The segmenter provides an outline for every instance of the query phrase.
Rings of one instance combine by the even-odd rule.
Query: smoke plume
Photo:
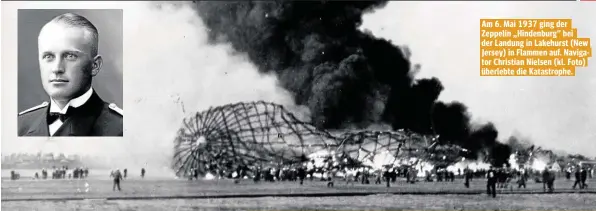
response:
[[[441,135],[441,142],[458,144],[473,152],[466,156],[475,158],[479,155],[487,155],[494,165],[506,164],[511,148],[497,141],[498,131],[491,123],[476,125],[472,124],[466,106],[458,102],[446,103],[436,101],[444,88],[437,78],[414,80],[419,67],[409,62],[409,50],[393,45],[390,41],[375,37],[370,33],[359,30],[363,14],[384,6],[386,1],[338,2],[317,1],[289,2],[263,1],[221,2],[199,1],[195,2],[197,12],[209,29],[209,40],[213,43],[229,43],[239,52],[246,52],[262,73],[276,73],[282,86],[292,93],[297,104],[309,106],[313,122],[317,127],[327,129],[337,129],[351,127],[365,128],[372,124],[389,124],[394,129],[406,128],[416,132],[428,134],[435,133]]]

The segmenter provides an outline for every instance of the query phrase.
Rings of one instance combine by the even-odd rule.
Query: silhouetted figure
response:
[[[298,177],[300,181],[300,185],[303,185],[304,180],[306,176],[306,169],[305,171],[304,167],[299,167],[298,170]]]
[[[375,184],[381,184],[382,182],[382,178],[385,178],[386,177],[386,173],[385,172],[387,171],[377,170],[375,172]]]
[[[546,169],[543,172],[543,189],[546,191],[548,188],[548,192],[552,193],[554,190],[554,184],[555,176],[553,172],[551,172],[548,168],[544,168]]]
[[[144,178],[146,172],[144,168],[142,168],[141,171],[141,178]]]
[[[334,187],[335,173],[336,173],[334,169],[329,169],[327,170],[328,172],[327,171],[328,180],[327,187]]]
[[[127,170],[126,167],[123,171],[124,175],[123,173],[123,178],[127,178]]]
[[[505,180],[504,182],[505,178],[504,180],[505,176],[505,173],[503,169],[499,168],[496,172],[497,182],[497,188],[503,188],[504,186]]]
[[[490,197],[491,194],[494,199],[496,196],[496,192],[497,174],[495,170],[494,170],[492,166],[491,166],[487,173],[487,193]]]
[[[555,189],[554,184],[556,177],[555,173],[551,171],[553,170],[551,168],[549,171],[549,178],[547,182],[547,185],[549,189],[549,192],[553,193]]]
[[[470,180],[472,176],[472,174],[471,170],[466,168],[465,170],[464,168],[464,176],[465,182],[464,184],[466,188],[469,188],[470,184]]]
[[[254,182],[256,183],[260,182],[262,175],[262,171],[260,166],[258,167],[256,167],[255,174],[254,178],[253,179]]]
[[[74,168],[76,169],[74,169],[72,175],[73,173],[73,178],[75,179],[79,178],[79,173],[78,169]]]
[[[574,174],[575,176],[575,182],[572,187],[574,190],[578,184],[579,186],[580,187],[578,188],[583,189],[583,187],[580,169],[578,168],[577,168]]]
[[[569,169],[568,168],[565,172],[565,176],[567,180],[570,180],[571,176],[571,173]]]
[[[528,177],[527,172],[523,171],[522,173],[521,171],[520,177],[518,181],[518,188],[519,188],[523,187],[525,190],[526,186],[527,179]]]
[[[588,175],[587,170],[584,166],[584,169],[583,167],[580,175],[581,183],[583,187],[581,188],[586,189],[588,185],[586,183],[587,177]]]
[[[384,179],[386,180],[386,187],[390,187],[390,185],[391,177],[390,172],[388,168],[387,170],[383,172]]]
[[[121,191],[120,183],[123,178],[121,173],[119,169],[116,169],[116,171],[113,171],[111,175],[112,178],[113,176],[113,190],[114,192],[117,186],[119,192],[120,191]]]

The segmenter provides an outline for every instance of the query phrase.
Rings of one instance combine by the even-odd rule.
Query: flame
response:
[[[544,170],[547,166],[547,162],[543,159],[536,158],[533,162],[531,166],[531,167],[533,170],[537,170],[539,171]]]
[[[427,176],[427,170],[430,173],[434,168],[435,167],[431,164],[427,162],[418,162],[415,166],[415,167],[418,171],[417,175],[418,177],[422,177]]]
[[[508,162],[509,162],[511,168],[514,169],[519,170],[520,168],[517,162],[517,155],[514,153],[512,153],[509,158]]]
[[[213,174],[209,173],[207,173],[204,178],[204,179],[208,180],[212,180],[216,178],[215,177]]]
[[[383,166],[388,165],[392,165],[396,159],[395,156],[392,156],[389,151],[384,151],[374,156],[372,162],[372,167],[375,169],[383,169]]]
[[[490,165],[490,164],[484,162],[480,162],[466,161],[465,159],[461,159],[463,160],[459,162],[447,167],[447,170],[450,171],[457,173],[457,170],[460,169],[462,173],[465,168],[467,168],[473,171],[477,171],[483,169],[489,169]]]

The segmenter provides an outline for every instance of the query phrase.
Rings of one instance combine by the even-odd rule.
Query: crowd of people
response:
[[[262,165],[256,165],[251,168],[247,166],[239,165],[230,168],[217,168],[216,164],[207,165],[206,170],[210,172],[216,178],[233,178],[237,183],[243,178],[252,178],[255,183],[262,181],[268,182],[283,181],[299,181],[301,185],[306,180],[314,180],[327,181],[329,186],[333,186],[336,178],[342,178],[348,184],[353,184],[357,182],[364,184],[370,184],[372,180],[376,184],[384,183],[389,187],[391,183],[395,183],[398,177],[405,178],[407,183],[413,183],[418,182],[419,170],[412,166],[391,166],[387,165],[380,169],[374,169],[370,167],[342,165],[332,159],[328,159],[316,165],[314,159],[303,163],[284,165],[269,165],[267,168]],[[437,182],[454,182],[456,177],[464,177],[463,172],[466,172],[466,178],[471,179],[477,177],[484,177],[486,170],[473,171],[468,169],[454,171],[444,168],[440,168],[424,172],[424,181],[433,182],[435,177]],[[188,180],[199,179],[199,169],[193,168],[187,174]],[[227,171],[224,169],[236,169],[232,171]]]
[[[212,170],[212,175],[216,178],[233,178],[237,184],[242,179],[251,178],[256,183],[263,181],[267,182],[286,181],[298,181],[302,185],[305,180],[314,180],[327,181],[327,186],[332,187],[337,179],[343,180],[346,184],[355,183],[370,184],[373,180],[375,185],[385,183],[387,187],[396,182],[398,177],[405,178],[407,183],[417,183],[419,178],[426,182],[455,182],[456,178],[464,180],[464,186],[469,188],[471,180],[478,179],[486,180],[487,192],[491,197],[496,197],[496,189],[503,189],[526,188],[529,181],[533,180],[537,183],[542,183],[545,192],[553,192],[555,178],[563,172],[548,167],[541,171],[531,169],[503,167],[491,167],[487,169],[457,169],[437,168],[419,173],[417,169],[411,166],[385,166],[379,170],[368,167],[342,166],[331,160],[327,160],[316,166],[314,159],[303,163],[287,165],[270,165],[269,167],[255,166],[251,168],[247,166],[236,166],[233,171],[227,172],[212,165],[207,170]],[[591,176],[590,168],[576,166],[567,172],[575,172],[576,181],[572,188],[579,186],[580,189],[587,188],[586,179]],[[199,169],[193,168],[188,174],[190,179],[199,179]],[[571,173],[567,173],[567,179],[570,178]]]
[[[332,160],[327,160],[316,166],[314,159],[310,161],[296,164],[271,166],[265,168],[258,166],[249,167],[245,165],[236,166],[234,171],[228,172],[223,168],[219,168],[215,165],[208,165],[207,169],[216,178],[232,178],[237,184],[243,179],[251,178],[255,182],[299,181],[301,186],[305,180],[315,180],[326,181],[328,187],[333,187],[337,179],[342,180],[347,184],[353,184],[357,183],[370,184],[373,180],[375,185],[385,183],[388,188],[400,178],[405,178],[407,183],[416,183],[421,179],[425,182],[455,182],[456,178],[463,179],[465,188],[470,188],[470,182],[475,179],[486,179],[487,194],[496,198],[496,189],[514,189],[513,180],[517,184],[517,188],[526,188],[526,184],[533,178],[535,182],[543,184],[544,192],[554,192],[554,184],[557,174],[564,173],[567,180],[571,180],[573,174],[575,182],[571,188],[587,189],[587,178],[592,178],[592,169],[584,166],[571,166],[563,171],[556,171],[550,166],[541,171],[510,168],[506,166],[496,168],[492,166],[488,169],[466,169],[449,170],[445,168],[436,168],[420,174],[418,170],[411,166],[392,166],[388,165],[380,169],[374,169],[370,167],[343,166]],[[80,167],[69,170],[68,165],[57,168],[52,166],[51,179],[83,179],[89,177],[89,169]],[[128,177],[128,169],[115,169],[110,172],[110,176],[113,180],[113,190],[121,190],[120,182]],[[199,169],[193,168],[186,174],[189,180],[198,180],[201,173]],[[41,169],[41,176],[36,171],[34,179],[48,179],[48,173],[47,169]],[[11,179],[16,180],[20,178],[20,173],[11,170]],[[140,177],[145,178],[146,170],[142,167]]]
[[[67,179],[65,178],[72,179],[70,178],[77,179],[83,179],[88,177],[89,173],[89,169],[87,168],[79,167],[72,169],[70,169],[70,171],[68,166],[57,167],[53,166],[52,168],[51,175],[51,179]],[[34,179],[44,179],[44,180],[48,179],[49,173],[47,172],[49,171],[44,168],[42,168],[40,172],[36,172],[33,176]],[[20,179],[20,174],[12,169],[11,174],[11,180],[16,180]]]

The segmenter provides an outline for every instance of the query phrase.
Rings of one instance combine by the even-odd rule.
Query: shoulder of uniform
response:
[[[123,110],[120,108],[114,103],[110,103],[108,106],[109,109],[121,115],[122,117],[123,115]]]
[[[46,101],[44,101],[44,102],[38,105],[21,112],[18,114],[19,116],[36,110],[43,108],[49,105],[50,104]]]

